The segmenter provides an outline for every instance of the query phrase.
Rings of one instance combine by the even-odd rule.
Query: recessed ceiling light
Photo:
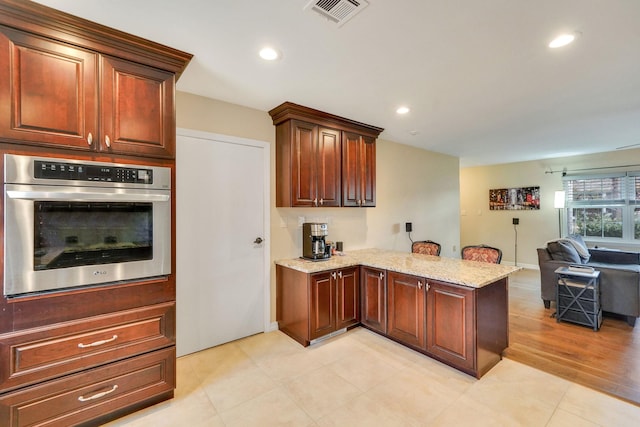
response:
[[[262,49],[261,49],[259,53],[260,57],[265,60],[272,61],[278,59],[280,56],[279,52],[275,49],[270,47],[266,47]]]
[[[400,106],[402,107],[397,108],[396,113],[399,114],[407,114],[410,110],[409,108],[405,106]]]
[[[548,46],[551,48],[557,48],[565,46],[571,43],[575,40],[577,34],[573,33],[568,33],[566,34],[562,34],[558,36],[551,41]]]

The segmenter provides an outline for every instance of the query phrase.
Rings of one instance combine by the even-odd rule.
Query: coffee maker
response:
[[[325,238],[328,234],[328,225],[325,223],[303,223],[302,237],[303,241],[303,258],[316,261],[329,259],[331,255],[331,246],[326,244]]]

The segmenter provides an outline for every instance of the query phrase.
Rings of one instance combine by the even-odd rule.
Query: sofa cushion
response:
[[[553,260],[563,261],[571,263],[581,264],[582,262],[581,258],[573,243],[566,239],[558,239],[558,240],[547,242],[547,248]]]

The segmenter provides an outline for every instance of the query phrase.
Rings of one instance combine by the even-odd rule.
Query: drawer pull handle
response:
[[[80,402],[84,402],[101,398],[115,391],[118,387],[118,385],[113,385],[111,389],[106,391],[97,393],[91,396],[86,398],[83,396],[79,396],[78,399]]]
[[[88,344],[79,343],[78,346],[80,348],[86,348],[99,346],[116,340],[118,337],[118,335],[113,335],[111,338],[103,340],[98,341]]]

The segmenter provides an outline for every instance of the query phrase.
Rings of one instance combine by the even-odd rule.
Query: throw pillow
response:
[[[578,234],[571,234],[566,237],[573,244],[579,255],[582,263],[587,263],[589,260],[591,255],[584,241],[582,236]]]
[[[560,239],[555,241],[551,241],[547,243],[547,248],[553,260],[563,261],[571,263],[580,264],[581,260],[580,256],[572,243],[567,240],[569,239]]]

